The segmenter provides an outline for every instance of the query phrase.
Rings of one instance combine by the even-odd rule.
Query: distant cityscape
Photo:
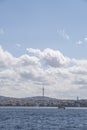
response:
[[[25,98],[16,98],[8,97],[0,96],[0,106],[39,106],[54,107],[64,107],[62,106],[67,107],[87,107],[87,100],[85,99],[80,99],[79,101],[78,96],[76,100],[68,100],[70,99],[67,100],[63,99],[59,99],[53,98],[42,96],[29,97]]]
[[[42,91],[42,96],[27,97],[25,98],[16,98],[10,97],[0,96],[0,106],[36,106],[41,107],[39,106],[43,107],[41,106],[45,107],[43,106],[48,107],[61,107],[59,108],[64,107],[87,107],[87,100],[85,99],[80,99],[80,101],[78,95],[76,100],[74,100],[66,99],[68,100],[64,99],[59,99],[48,97],[45,96],[45,91],[44,86],[43,84]]]

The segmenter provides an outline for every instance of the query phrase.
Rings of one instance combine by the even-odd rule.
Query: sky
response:
[[[57,98],[65,98],[76,99],[77,95],[80,99],[87,98],[87,0],[0,0],[0,95],[4,96],[17,97],[21,97],[42,96],[42,90],[43,84],[45,89],[45,96]]]

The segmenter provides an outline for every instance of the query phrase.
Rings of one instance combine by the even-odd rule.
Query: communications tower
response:
[[[44,98],[44,85],[43,83],[42,91],[42,95]]]

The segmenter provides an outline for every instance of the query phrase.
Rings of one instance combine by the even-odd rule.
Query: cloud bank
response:
[[[35,49],[31,48],[27,48],[27,53],[19,57],[15,57],[9,52],[0,47],[0,95],[11,96],[17,97],[21,97],[32,96],[41,95],[42,87],[43,82],[45,86],[45,95],[48,96],[59,98],[76,98],[76,96],[79,96],[83,98],[85,97],[87,98],[86,94],[87,84],[87,59],[80,60],[76,59],[72,59],[68,57],[63,55],[59,50],[55,50],[48,48],[47,48],[43,50]]]

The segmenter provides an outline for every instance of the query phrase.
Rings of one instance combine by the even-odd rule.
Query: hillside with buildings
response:
[[[84,100],[85,99],[76,100],[72,100],[66,99],[68,100],[62,99],[58,99],[42,96],[31,97],[23,98],[16,98],[8,97],[0,96],[0,106],[41,106],[52,107],[56,107],[60,106],[63,107],[61,106],[68,107],[80,107],[78,106],[83,107],[87,107],[87,100],[86,99]]]

